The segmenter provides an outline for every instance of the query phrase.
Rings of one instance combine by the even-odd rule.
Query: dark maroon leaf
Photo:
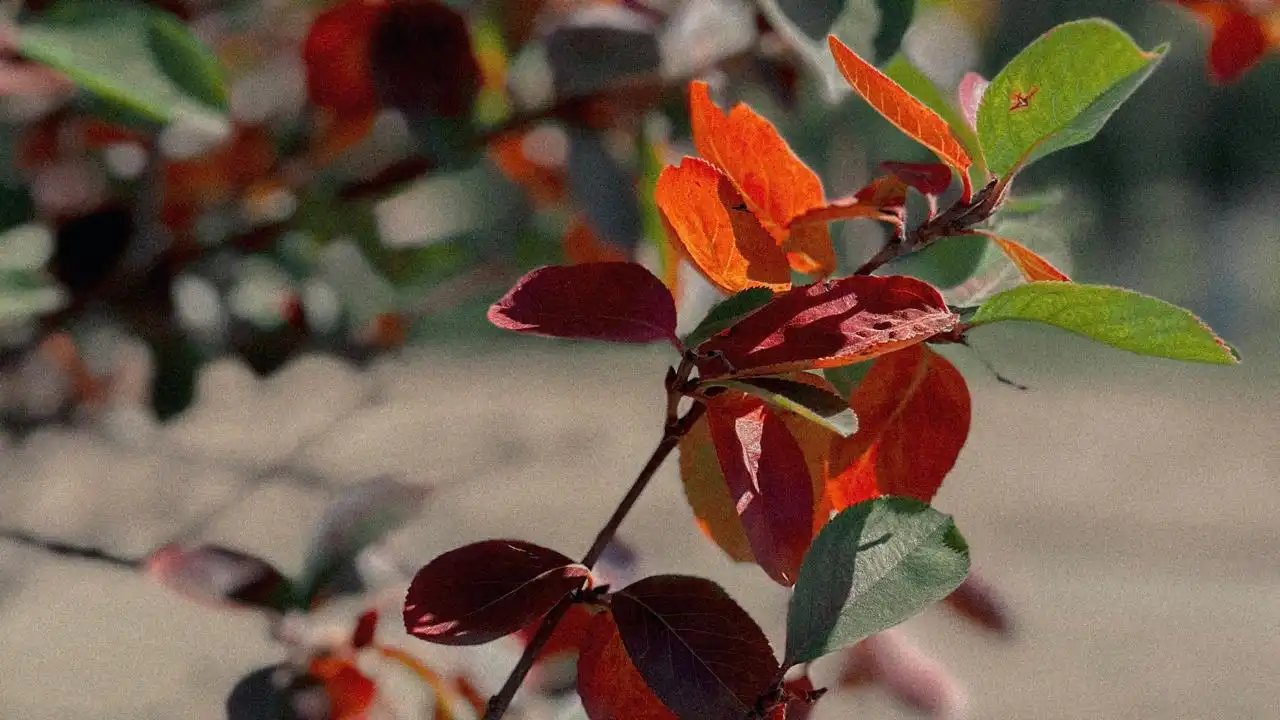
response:
[[[358,649],[367,647],[373,643],[379,619],[378,610],[369,610],[359,616],[350,641],[352,647]]]
[[[1006,637],[1012,636],[1013,630],[1012,618],[1007,604],[994,587],[981,576],[970,572],[967,578],[944,601],[948,608],[985,629]]]
[[[638,264],[623,262],[605,262],[563,266],[548,266],[534,270],[522,277],[508,293],[489,309],[489,321],[501,328],[538,335],[640,343],[670,341],[678,350],[681,346],[675,334],[676,310],[671,294],[658,278]]]
[[[411,583],[404,606],[404,623],[409,633],[430,642],[449,645],[472,645],[485,643],[515,632],[546,613],[565,595],[584,586],[588,582],[589,572],[586,567],[553,550],[517,540],[490,540],[461,547],[441,555],[420,570]]]
[[[209,545],[186,548],[176,545],[169,545],[154,552],[146,561],[145,572],[163,584],[195,600],[217,605],[242,606],[284,612],[289,605],[292,594],[291,583],[275,567],[261,558],[219,546]]]
[[[780,668],[766,637],[750,616],[715,583],[701,578],[673,575],[649,577],[612,594],[611,609],[621,637],[631,661],[657,697],[683,720],[727,720],[747,717],[775,680]]]
[[[841,366],[869,359],[925,340],[954,326],[957,319],[935,287],[908,276],[852,276],[801,287],[777,294],[774,299],[733,326],[704,342],[698,349],[702,357],[698,364],[703,377],[774,375],[789,371]]]
[[[951,183],[952,171],[949,166],[939,163],[911,163],[891,161],[886,161],[881,163],[882,168],[924,195],[940,195],[948,189]]]
[[[457,11],[437,0],[400,0],[386,7],[373,31],[370,49],[370,64],[377,93],[385,105],[399,109],[410,117],[425,115],[441,117],[469,117],[481,84],[481,70],[473,52],[466,21]]]
[[[793,585],[813,535],[814,494],[812,481],[802,450],[780,417],[760,399],[733,390],[712,397],[707,404],[707,418],[711,435],[730,496],[742,524],[756,560],[771,578],[785,586]]]

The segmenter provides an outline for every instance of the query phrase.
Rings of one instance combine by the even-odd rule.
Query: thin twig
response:
[[[970,201],[958,200],[946,210],[931,217],[901,238],[896,235],[889,240],[884,247],[855,271],[854,275],[870,275],[884,265],[905,255],[919,251],[945,237],[966,234],[974,226],[984,222],[992,216],[1002,203],[1007,185],[998,181],[994,181],[976,193]]]
[[[145,562],[141,559],[126,557],[95,547],[74,544],[54,539],[44,538],[24,531],[11,529],[0,529],[0,537],[15,543],[47,552],[59,556],[105,563],[114,566],[131,570],[139,570]]]

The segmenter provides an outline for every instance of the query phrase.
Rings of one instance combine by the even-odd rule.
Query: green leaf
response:
[[[1054,326],[1120,349],[1143,355],[1214,364],[1236,364],[1239,360],[1238,354],[1197,317],[1185,309],[1137,292],[1114,287],[1052,282],[1034,282],[991,296],[978,310],[970,322],[975,326],[1010,320],[1037,322]]]
[[[0,325],[40,316],[54,311],[64,306],[67,300],[66,295],[61,289],[53,285],[41,273],[21,270],[0,270]]]
[[[883,274],[902,274],[918,278],[942,289],[954,288],[965,282],[979,269],[990,245],[989,241],[984,236],[954,236],[940,239],[922,250],[905,256],[889,264]]]
[[[870,369],[874,360],[860,362],[836,367],[824,368],[822,372],[824,376],[845,398],[849,398],[853,390],[859,384]]]
[[[1092,139],[1115,111],[1152,72],[1164,56],[1167,44],[1146,53],[1125,33],[1109,21],[1095,18],[1067,23],[1051,29],[1026,48],[997,75],[985,92],[977,117],[978,134],[991,172],[1005,176],[1048,154]]]
[[[941,117],[947,124],[973,160],[974,165],[971,171],[971,178],[975,186],[980,187],[986,183],[986,166],[982,147],[977,135],[956,106],[924,73],[914,66],[906,56],[899,52],[882,68],[883,72]]]
[[[951,518],[912,498],[884,497],[851,506],[830,519],[815,539],[801,567],[788,610],[785,666],[812,661],[826,654],[850,647],[871,635],[899,624],[952,592],[967,577],[970,551]]]
[[[712,308],[698,326],[684,338],[683,342],[686,347],[695,348],[713,336],[726,329],[772,300],[773,292],[766,288],[751,288],[739,292],[721,302]]]
[[[24,56],[66,74],[76,85],[121,114],[116,117],[142,123],[166,124],[180,119],[216,133],[226,129],[226,90],[217,58],[198,42],[183,23],[165,11],[122,0],[96,0],[92,2],[64,1],[20,29],[20,49]]]
[[[755,396],[776,407],[793,412],[844,437],[849,437],[857,431],[858,423],[846,397],[819,376],[810,374],[807,382],[787,377],[769,376],[711,382],[708,386],[721,386],[741,391]]]
[[[874,39],[875,55],[875,63],[882,63],[897,53],[913,18],[916,7],[916,0],[875,0],[880,14],[880,27]]]

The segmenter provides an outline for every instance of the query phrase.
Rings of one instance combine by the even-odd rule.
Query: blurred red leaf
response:
[[[655,199],[669,239],[715,286],[728,293],[759,286],[781,291],[790,287],[790,270],[786,255],[748,206],[729,178],[713,165],[703,160],[686,156],[678,167],[666,167],[658,177]]]
[[[572,264],[581,264],[597,262],[627,262],[629,257],[622,250],[602,240],[585,220],[580,215],[571,220],[561,241],[566,260]]]
[[[376,696],[376,684],[366,676],[350,661],[332,656],[321,656],[312,659],[309,668],[309,673],[321,682],[330,701],[330,720],[365,720]]]
[[[723,172],[776,243],[786,249],[791,267],[800,272],[827,276],[835,269],[835,254],[827,228],[819,226],[793,231],[788,227],[792,219],[825,203],[821,181],[815,173],[797,157],[772,123],[741,102],[725,114],[711,101],[707,84],[696,80],[690,84],[690,112],[694,142],[699,154]]]
[[[636,669],[656,696],[681,718],[746,718],[769,689],[780,668],[765,635],[747,613],[716,584],[702,578],[674,575],[649,577],[612,594],[611,609],[623,644]]]
[[[345,117],[361,117],[369,114],[379,105],[373,84],[369,57],[375,24],[388,7],[386,0],[346,0],[316,15],[310,27],[302,47],[302,59],[305,67],[308,96],[313,104]]]
[[[369,43],[369,63],[376,92],[384,105],[399,109],[410,117],[430,116],[455,118],[469,117],[481,84],[481,70],[472,48],[467,22],[456,10],[437,0],[381,0],[386,7],[375,23]]]
[[[970,397],[962,375],[946,359],[923,345],[915,345],[878,358],[853,392],[849,403],[860,419],[860,430],[848,439],[833,440],[827,490],[835,511],[881,495],[906,496],[929,502],[953,466],[968,435],[970,423]]]
[[[1016,241],[990,233],[978,231],[982,234],[990,238],[1019,270],[1028,282],[1047,281],[1070,282],[1070,278],[1051,264],[1048,260]]]
[[[922,280],[904,276],[852,276],[796,288],[776,295],[774,299],[727,330],[710,338],[698,348],[704,357],[698,363],[703,377],[771,375],[789,371],[840,366],[865,360],[920,342],[952,327],[956,321],[938,290]]]
[[[937,163],[912,163],[892,161],[885,161],[880,164],[883,169],[926,196],[934,196],[941,195],[949,188],[953,172],[948,165]]]
[[[430,642],[449,645],[472,645],[485,643],[515,632],[546,613],[565,595],[584,586],[589,580],[589,572],[586,567],[553,550],[516,540],[490,540],[469,545],[450,551],[436,558],[418,572],[409,587],[404,606],[404,622],[408,633]]]
[[[890,175],[875,180],[852,195],[830,201],[825,205],[811,210],[794,219],[793,225],[829,222],[862,218],[873,219],[902,226],[905,221],[904,211],[907,195],[907,185],[898,177]]]
[[[522,277],[509,292],[489,309],[489,321],[500,328],[537,335],[641,343],[669,340],[678,350],[681,345],[675,333],[676,313],[673,297],[661,281],[641,265],[627,262],[608,262],[561,266],[548,266],[533,270]]]
[[[735,391],[728,391],[712,397],[707,403],[708,427],[732,502],[756,560],[769,576],[784,586],[792,586],[812,537],[814,504],[813,487],[801,449],[782,420],[761,399]]]
[[[369,610],[359,616],[350,641],[351,647],[359,649],[369,646],[373,643],[379,618],[378,610]]]
[[[1013,622],[1007,603],[987,580],[971,571],[959,587],[943,600],[949,609],[985,629],[1009,638],[1013,633]]]
[[[584,710],[590,720],[676,720],[676,716],[656,697],[636,668],[627,652],[612,615],[606,611],[595,616],[588,627],[588,632],[583,644],[577,666],[577,688]]]
[[[1266,53],[1280,44],[1280,5],[1273,3],[1252,3],[1239,0],[1175,0],[1196,15],[1213,31],[1208,57],[1208,73],[1215,82],[1230,83],[1237,81],[1244,73],[1259,63]]]
[[[931,718],[948,718],[957,716],[965,701],[964,693],[957,682],[944,667],[909,641],[899,629],[890,629],[871,636],[849,650],[846,656],[846,664],[839,683],[841,687],[855,687],[868,684],[878,684],[897,700],[921,715]]]
[[[566,180],[563,163],[558,166],[539,163],[526,152],[526,143],[531,134],[507,133],[488,144],[489,157],[504,175],[523,189],[537,205],[556,207],[564,201],[566,192]]]
[[[905,133],[932,151],[960,174],[964,187],[964,198],[967,202],[972,192],[968,171],[972,163],[961,142],[955,137],[947,123],[936,113],[871,64],[865,61],[833,35],[828,38],[830,49],[841,72],[855,91],[884,117]]]
[[[144,572],[161,583],[194,600],[218,606],[249,607],[284,612],[290,603],[292,588],[288,579],[267,561],[245,553],[214,545],[197,546],[189,549],[176,545],[168,545],[156,551],[146,560]]]

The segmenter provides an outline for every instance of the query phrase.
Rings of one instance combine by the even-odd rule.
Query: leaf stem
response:
[[[854,275],[870,275],[884,265],[903,256],[923,249],[944,237],[974,233],[971,228],[989,219],[1003,202],[1008,183],[1003,180],[997,180],[990,183],[978,192],[969,200],[962,198],[944,211],[934,215],[902,237],[895,236],[878,252],[855,271]]]
[[[677,416],[679,399],[684,396],[684,387],[693,368],[692,354],[687,352],[678,370],[669,374],[667,381],[667,418],[662,438],[605,525],[601,529],[581,562],[589,568],[593,567],[614,537],[620,525],[633,508],[653,477],[679,441],[705,412],[706,406],[698,401],[682,416]],[[567,595],[545,615],[539,627],[499,692],[490,699],[483,720],[498,720],[502,718],[519,688],[542,650],[569,609],[578,599],[578,593]]]

